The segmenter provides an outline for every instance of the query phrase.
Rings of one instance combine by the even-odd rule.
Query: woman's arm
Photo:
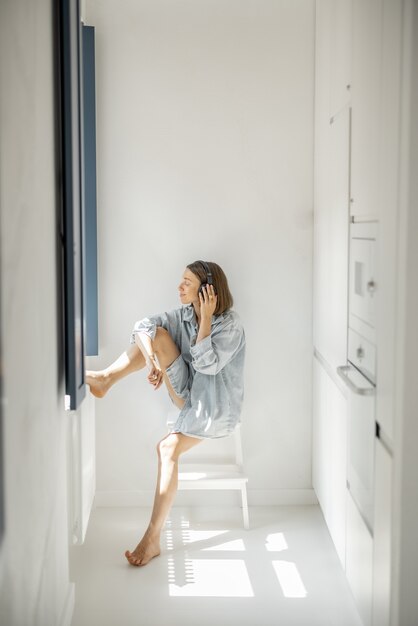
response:
[[[157,389],[160,387],[163,381],[163,372],[156,356],[154,352],[151,337],[145,333],[137,332],[135,335],[135,343],[141,351],[145,359],[149,372],[147,377],[149,382]]]
[[[200,308],[200,320],[198,336],[197,335],[196,343],[198,343],[207,337],[211,335],[211,330],[212,318],[217,305],[217,297],[213,285],[206,285],[199,294]]]
[[[144,318],[136,322],[131,337],[131,342],[136,344],[144,356],[149,371],[148,376],[148,381],[157,389],[161,386],[163,379],[162,369],[154,352],[153,341],[155,339],[157,328],[160,327],[168,331],[174,338],[176,328],[178,328],[180,321],[181,309],[178,308],[171,311]]]
[[[216,375],[234,356],[245,344],[245,337],[243,329],[236,314],[230,313],[229,318],[223,323],[217,326],[212,330],[212,319],[217,303],[217,297],[212,285],[207,285],[203,293],[199,293],[200,307],[200,321],[199,330],[195,345],[190,348],[192,359],[192,365],[196,371],[209,375]]]
[[[245,336],[243,328],[237,319],[232,319],[224,323],[213,329],[211,334],[205,337],[190,348],[193,368],[198,372],[209,375],[215,375],[227,365],[232,359],[245,345]]]

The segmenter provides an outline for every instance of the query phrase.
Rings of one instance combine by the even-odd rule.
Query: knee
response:
[[[168,437],[160,441],[157,445],[157,452],[158,456],[161,461],[177,461],[179,457],[177,441],[173,440]]]

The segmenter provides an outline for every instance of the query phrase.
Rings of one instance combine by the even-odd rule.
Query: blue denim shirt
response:
[[[211,334],[196,344],[198,332],[197,322],[193,306],[189,305],[165,313],[144,318],[135,324],[130,343],[134,343],[136,333],[145,333],[153,340],[158,326],[166,329],[180,350],[180,355],[167,370],[167,374],[177,395],[185,399],[185,403],[171,432],[180,432],[187,435],[202,438],[215,438],[225,436],[231,433],[239,422],[243,398],[243,379],[245,352],[245,334],[237,312],[231,310],[212,318]]]

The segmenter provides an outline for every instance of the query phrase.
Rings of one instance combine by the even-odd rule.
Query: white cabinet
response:
[[[409,171],[413,157],[406,155],[413,128],[413,112],[417,39],[417,3],[397,0],[317,0],[316,23],[314,226],[314,257],[313,332],[315,351],[320,363],[314,357],[313,430],[313,484],[365,626],[391,626],[399,621],[400,611],[407,615],[404,599],[408,597],[408,606],[415,607],[414,580],[408,573],[417,562],[413,552],[413,520],[408,526],[411,502],[401,501],[400,482],[392,480],[392,474],[402,476],[413,494],[413,474],[401,471],[411,449],[411,430],[406,431],[404,446],[397,438],[405,411],[401,401],[404,379],[415,370],[401,367],[403,311],[411,287],[400,272],[406,266],[405,245],[407,227],[412,233],[414,222],[406,219],[406,200]],[[380,439],[372,440],[375,455],[372,515],[366,524],[364,506],[361,514],[352,495],[345,488],[345,462],[353,463],[352,455],[344,449],[350,417],[348,402],[334,379],[334,367],[346,363],[346,340],[351,361],[376,384],[376,421],[380,429]],[[351,310],[348,320],[351,332],[347,336],[347,278],[348,234],[347,221],[351,221],[351,232],[356,240],[352,248],[350,275]],[[355,237],[359,226],[376,230],[376,235]],[[344,209],[343,192],[348,177],[348,208]],[[405,525],[405,546],[402,552],[400,519]],[[369,450],[373,423],[367,426]],[[355,450],[361,451],[364,441],[361,435]],[[372,516],[374,525],[373,538],[370,531]],[[357,484],[348,470],[352,485]],[[410,331],[407,341],[413,343]]]
[[[351,1],[318,0],[316,16],[316,67],[315,90],[315,145],[314,168],[314,264],[313,335],[315,347],[334,369],[346,361],[347,333],[347,296],[349,213],[349,164],[350,112],[348,107],[344,107],[345,100],[338,95],[341,91],[340,86],[348,80],[347,42],[340,44],[336,37],[335,26],[339,24],[339,33],[350,27],[345,25]],[[330,116],[330,102],[339,103],[333,105],[333,117]]]
[[[351,89],[352,107],[351,166],[351,215],[357,218],[376,218],[379,214],[379,163],[380,141],[381,71],[382,27],[382,0],[353,0],[352,23],[353,38],[352,43],[352,85]]]
[[[351,41],[352,33],[351,29],[352,13],[352,0],[333,0],[330,7],[331,15],[331,78],[330,101],[330,117],[335,115],[350,104],[351,94]]]
[[[350,104],[351,94],[351,54],[352,34],[351,30],[352,12],[352,0],[317,0],[316,5],[316,110],[318,114],[323,115],[328,123],[330,119]]]
[[[373,567],[374,572],[373,583],[373,626],[389,626],[390,622],[391,571],[391,522],[392,500],[392,457],[379,439],[375,439],[375,481],[374,504],[374,544]]]
[[[329,530],[341,562],[344,568],[345,560],[346,510],[346,475],[347,453],[347,400],[336,384],[331,378],[320,362],[314,357],[313,370],[313,485]]]
[[[321,361],[314,357],[313,380],[313,484],[341,562],[345,563],[345,529],[347,417],[346,400],[333,378],[337,367],[347,360],[347,306],[349,211],[349,169],[350,111],[348,106],[350,75],[350,28],[351,0],[318,0],[316,7],[315,141],[314,174],[314,267],[313,332],[315,349]]]
[[[371,626],[372,614],[372,592],[373,570],[373,539],[367,526],[360,514],[349,492],[347,492],[347,520],[346,543],[346,575],[356,602],[357,607],[364,626]]]
[[[345,109],[329,123],[318,131],[317,142],[315,209],[314,232],[314,273],[313,330],[315,347],[334,368],[346,361],[347,349],[347,304],[349,207],[349,110]]]

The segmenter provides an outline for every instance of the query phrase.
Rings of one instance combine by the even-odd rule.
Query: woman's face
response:
[[[191,272],[187,267],[183,274],[181,282],[178,288],[179,292],[180,299],[182,304],[190,304],[194,302],[199,301],[198,292],[201,283],[197,276],[192,272]]]

